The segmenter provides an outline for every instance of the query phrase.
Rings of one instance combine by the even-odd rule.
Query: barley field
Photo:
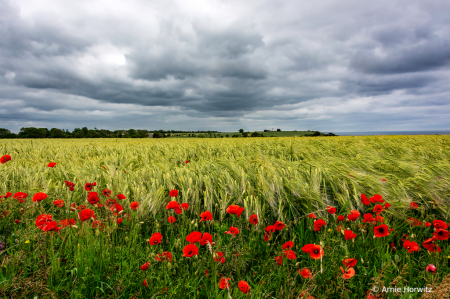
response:
[[[303,138],[295,137],[236,139],[80,139],[0,140],[0,155],[9,155],[12,159],[0,165],[0,216],[0,296],[10,298],[443,298],[450,287],[450,259],[447,224],[450,220],[450,136],[376,136]],[[424,287],[428,285],[433,292],[382,292],[383,287]],[[213,239],[197,248],[191,234],[198,232]],[[320,246],[320,254],[315,256],[310,246]],[[51,215],[44,225],[38,224],[43,215]],[[391,231],[386,234],[380,233],[385,227]],[[44,226],[53,221],[59,226]],[[212,220],[203,215],[210,211]],[[376,212],[377,218],[365,217]],[[17,192],[28,194],[22,198]],[[357,260],[356,266],[348,260]]]

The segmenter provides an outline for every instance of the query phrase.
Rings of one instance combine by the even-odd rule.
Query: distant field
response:
[[[185,133],[175,133],[170,135],[175,135],[168,138],[190,138],[199,137],[203,136],[207,138],[222,138],[222,136],[225,138],[230,138],[234,135],[236,134],[240,137],[242,137],[242,134],[238,132],[223,132],[219,133],[211,133],[211,135],[207,133],[193,133],[190,135],[195,135],[193,136],[188,136],[189,134]],[[256,130],[257,133],[262,134],[266,137],[283,137],[302,136],[306,134],[312,134],[316,131],[284,131],[276,132],[278,131],[270,132],[263,132],[257,131]],[[248,131],[249,135],[256,131],[254,131]]]

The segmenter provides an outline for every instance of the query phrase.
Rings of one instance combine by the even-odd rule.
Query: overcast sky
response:
[[[7,128],[16,133],[23,127],[53,127],[72,130],[76,127],[107,129],[156,129],[236,131],[242,128],[247,131],[279,128],[286,130],[355,131],[450,130],[450,1],[414,0],[397,1],[333,0],[326,1],[248,0],[113,1],[79,0],[0,0],[0,128]]]

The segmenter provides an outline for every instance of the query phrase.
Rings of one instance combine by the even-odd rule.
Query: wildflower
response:
[[[123,220],[122,218],[118,218],[117,220],[117,224],[121,224]]]
[[[388,181],[384,178],[382,178],[381,181]]]
[[[96,192],[89,192],[88,197],[88,199],[87,199],[90,204],[93,205],[100,201],[100,199],[98,197],[98,193]]]
[[[239,289],[245,294],[247,294],[250,290],[249,284],[245,281],[239,281],[238,286]]]
[[[434,228],[437,229],[442,229],[444,230],[448,228],[448,226],[444,221],[440,220],[434,220],[433,223]]]
[[[254,215],[251,215],[249,219],[250,223],[254,224],[255,225],[259,224],[258,223],[258,216],[256,214],[252,214]]]
[[[290,241],[286,242],[286,243],[282,245],[282,249],[284,250],[288,250],[292,249],[294,245],[292,241]]]
[[[390,204],[386,202],[384,206],[385,209],[388,209],[391,205]]]
[[[121,211],[123,211],[123,207],[119,204],[115,204],[110,207],[110,211],[114,214],[112,215],[118,216]]]
[[[431,224],[430,222],[429,222],[425,222],[425,226],[426,228],[432,225]]]
[[[94,183],[86,183],[85,185],[85,189],[86,191],[90,191],[92,190],[95,185],[96,187],[96,182],[92,182]]]
[[[25,240],[25,244],[29,244],[30,242],[28,239],[26,242]]]
[[[430,264],[426,267],[426,271],[431,273],[436,274],[436,267],[432,264]]]
[[[376,205],[375,206],[373,210],[373,212],[377,213],[375,214],[380,214],[383,210],[383,206],[382,206],[378,204]]]
[[[70,191],[74,191],[74,188],[75,184],[69,181],[65,181],[66,186],[70,188],[69,189]]]
[[[216,252],[214,259],[214,261],[219,262],[223,264],[225,262],[225,258],[222,256],[225,255],[221,252]]]
[[[434,235],[432,238],[428,239],[421,244],[430,252],[441,252],[441,248],[435,244],[436,237]]]
[[[146,287],[148,287],[147,279],[146,279],[143,281],[143,285]]]
[[[355,274],[355,272],[354,268],[350,268],[346,271],[345,272],[342,266],[340,268],[343,273],[343,277],[344,279],[348,279],[352,278]]]
[[[132,210],[136,210],[139,206],[139,203],[137,202],[131,202],[130,207]]]
[[[231,234],[231,235],[235,236],[240,233],[239,232],[238,228],[234,227],[231,226],[229,230],[229,231],[224,232],[227,234]]]
[[[201,216],[202,219],[199,221],[205,221],[212,220],[212,216],[211,212],[207,211],[203,212],[202,212],[200,216]]]
[[[185,209],[183,210],[188,210],[189,206],[189,204],[187,203],[182,203],[181,206],[181,208]]]
[[[190,162],[189,160],[186,160],[185,163],[186,164]]]
[[[168,222],[171,223],[172,223],[176,222],[176,218],[172,216],[169,216],[168,218]]]
[[[148,262],[144,264],[140,267],[142,271],[143,271],[147,270],[150,264],[150,262]]]
[[[340,222],[344,220],[346,218],[342,215],[339,215],[337,218],[337,222]]]
[[[311,258],[315,259],[319,259],[323,257],[324,253],[324,252],[321,246],[320,245],[310,244],[306,244],[302,249],[303,252],[308,253],[309,253]]]
[[[280,230],[278,231],[282,230],[285,226],[285,224],[284,223],[280,221],[276,221],[274,225],[273,225],[275,229],[276,230]]]
[[[54,201],[53,200],[53,204],[57,207],[61,208],[64,207],[64,201],[62,199],[58,199]]]
[[[9,155],[3,155],[0,159],[0,163],[3,164],[7,163],[6,162],[11,160],[11,156]]]
[[[57,164],[54,162],[52,162],[47,165],[47,166],[51,168],[52,168]]]
[[[328,210],[329,214],[335,214],[337,211],[335,207],[327,207],[327,212]]]
[[[103,226],[103,225],[100,221],[96,220],[92,222],[92,227],[95,229],[99,227],[99,226]]]
[[[15,219],[15,221],[18,225],[19,224],[22,222],[19,220]]]
[[[374,231],[375,237],[384,237],[390,234],[389,231],[389,227],[387,225],[383,224],[384,225],[376,226],[374,227]]]
[[[79,220],[83,222],[89,219],[94,218],[95,220],[95,215],[93,210],[89,209],[84,209],[77,215],[79,216]]]
[[[277,263],[280,267],[282,264],[283,256],[279,256],[275,257],[276,264]]]
[[[435,236],[437,240],[445,240],[449,239],[449,236],[450,232],[446,230],[440,229],[436,229],[436,232],[433,233],[433,236]]]
[[[319,219],[315,221],[314,224],[314,231],[320,231],[322,226],[327,224],[326,223],[323,219]]]
[[[169,192],[169,196],[172,197],[177,197],[178,195],[178,190],[172,190]]]
[[[351,240],[356,238],[358,236],[355,233],[350,230],[345,230],[344,232],[344,236],[346,240]]]
[[[156,257],[155,255],[155,260],[160,262],[164,260],[165,260],[169,262],[173,261],[172,260],[172,256],[171,252],[167,251],[166,251],[161,254],[162,253],[158,253]]]
[[[232,278],[223,278],[219,281],[221,282],[218,284],[221,289],[224,289],[229,288],[229,283],[228,281]]]
[[[361,200],[364,205],[369,205],[370,203],[370,202],[366,195],[365,194],[361,194]]]
[[[409,208],[412,209],[417,209],[418,207],[418,206],[415,202],[411,202]]]
[[[157,232],[158,233],[154,233],[149,240],[149,244],[152,245],[156,245],[160,243],[161,243],[162,235],[161,233]]]
[[[212,241],[212,235],[206,232],[205,232],[200,240],[200,244],[203,245],[207,245],[205,244],[210,243],[211,245],[215,245],[214,244]]]
[[[34,203],[35,202],[41,201],[47,198],[47,194],[46,194],[42,192],[39,192],[35,194],[32,199]]]
[[[358,260],[351,258],[347,258],[349,259],[345,259],[344,258],[343,263],[346,267],[352,268],[356,265],[357,261]]]
[[[108,189],[104,189],[103,192],[102,192],[105,197],[110,197],[112,192],[110,192],[112,191]]]
[[[285,250],[284,253],[285,253],[285,257],[291,260],[292,260],[296,259],[296,255],[294,251],[290,250]]]
[[[317,219],[315,218],[317,218],[312,212],[309,216],[309,218]]]
[[[351,210],[349,216],[348,214],[348,219],[351,221],[356,221],[356,219],[360,216],[360,212],[356,210]]]
[[[416,242],[412,242],[408,240],[407,240],[403,243],[403,247],[408,250],[409,253],[412,253],[414,251],[419,251],[419,246]]]
[[[379,203],[384,203],[384,200],[383,200],[381,195],[377,194],[374,195],[374,196],[370,198],[370,200],[372,203],[381,202]]]
[[[197,231],[195,231],[191,233],[186,237],[186,241],[190,243],[195,243],[199,242],[202,236],[202,233]]]
[[[300,272],[300,269],[297,269],[297,272],[305,278],[312,278],[312,274],[310,270],[306,268],[303,268]]]
[[[198,255],[198,247],[194,244],[189,244],[185,246],[183,250],[183,257],[191,257],[195,255]]]
[[[121,194],[119,194],[115,196],[120,200],[122,200],[126,199],[125,195]]]
[[[237,205],[230,205],[226,210],[226,212],[230,214],[234,214],[238,216],[236,217],[240,217],[240,216],[242,213],[244,209],[244,208]]]

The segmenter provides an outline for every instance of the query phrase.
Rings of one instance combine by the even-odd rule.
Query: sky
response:
[[[172,130],[210,130],[226,132],[261,131],[265,129],[298,130],[315,130],[330,132],[439,130],[450,130],[450,0],[391,0],[387,1],[333,0],[310,1],[302,0],[226,0],[103,1],[89,0],[0,0],[0,126],[18,134],[21,127],[41,127],[73,130],[83,127],[113,130],[123,129]]]

